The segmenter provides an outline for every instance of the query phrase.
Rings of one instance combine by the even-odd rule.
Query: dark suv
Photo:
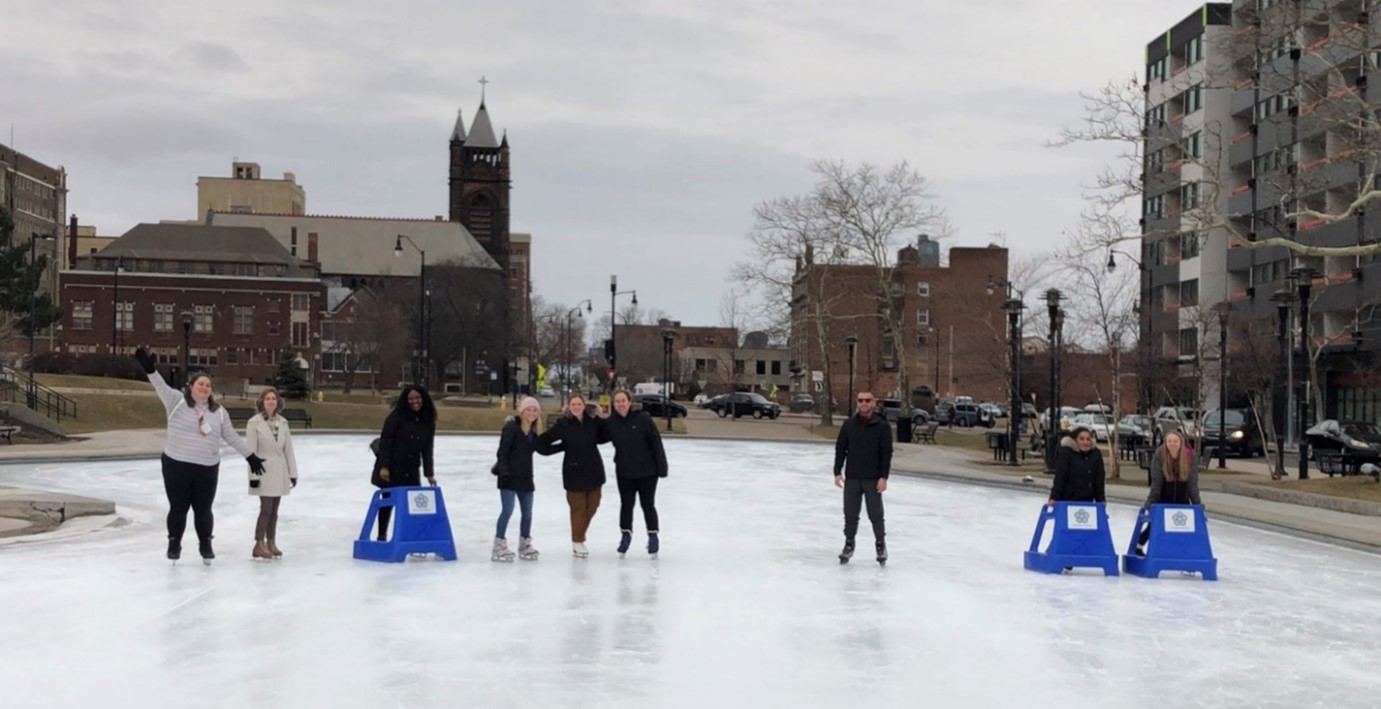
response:
[[[764,418],[775,419],[780,416],[781,410],[779,405],[768,400],[759,394],[750,392],[736,392],[714,399],[708,408],[716,413],[722,418],[731,415],[736,418],[749,414],[755,418]]]
[[[669,400],[661,394],[643,394],[634,396],[634,401],[645,411],[654,418],[661,418],[666,417],[669,409],[672,417],[685,417],[688,413],[687,408],[682,404]]]
[[[1205,450],[1222,446],[1225,452],[1247,457],[1265,453],[1264,439],[1261,431],[1250,411],[1239,409],[1227,409],[1221,416],[1217,409],[1213,409],[1205,415],[1203,426],[1203,444]]]

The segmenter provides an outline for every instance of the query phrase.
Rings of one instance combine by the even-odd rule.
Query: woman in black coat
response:
[[[371,481],[376,487],[420,486],[423,473],[430,485],[436,486],[433,455],[437,413],[435,407],[425,387],[410,385],[403,389],[394,407],[383,424]],[[393,509],[385,507],[379,510],[377,539],[384,542]]]
[[[589,557],[585,542],[589,525],[599,505],[602,495],[602,487],[606,480],[603,461],[597,446],[609,442],[607,422],[592,415],[582,395],[574,392],[568,396],[564,415],[547,431],[539,437],[539,444],[550,452],[563,451],[562,477],[569,508],[573,551],[574,555],[581,558]]]
[[[512,561],[517,555],[526,560],[536,560],[540,553],[533,547],[531,535],[533,496],[535,491],[533,471],[533,452],[549,455],[552,451],[541,443],[542,424],[540,403],[534,397],[525,397],[520,403],[518,415],[507,419],[502,430],[495,463],[491,470],[496,477],[501,500],[501,512],[497,522],[491,561]],[[507,546],[506,531],[516,502],[521,509],[519,550],[516,555]]]
[[[648,536],[647,551],[655,557],[659,551],[659,517],[654,503],[658,479],[668,476],[668,467],[664,446],[655,422],[645,411],[631,411],[631,396],[626,390],[617,390],[613,396],[613,412],[607,422],[610,438],[615,450],[616,479],[620,496],[620,519],[621,539],[617,550],[620,555],[625,554],[631,543],[634,504],[640,500]]]
[[[1101,451],[1094,445],[1092,432],[1088,428],[1076,427],[1062,443],[1062,448],[1057,455],[1054,481],[1047,505],[1058,501],[1105,502],[1105,469]]]

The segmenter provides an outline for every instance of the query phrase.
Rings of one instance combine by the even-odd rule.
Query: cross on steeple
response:
[[[481,98],[482,105],[485,101],[485,91],[487,83],[491,83],[483,75],[479,81],[481,88],[482,93]]]

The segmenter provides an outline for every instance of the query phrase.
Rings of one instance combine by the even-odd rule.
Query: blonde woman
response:
[[[535,486],[533,471],[533,453],[550,454],[550,450],[540,439],[543,427],[540,404],[534,397],[523,397],[517,415],[508,418],[502,430],[495,463],[490,472],[498,477],[497,484],[500,493],[501,505],[491,557],[493,561],[514,561],[515,553],[507,546],[506,533],[516,500],[521,510],[520,525],[520,542],[516,556],[526,560],[536,560],[539,555],[532,542],[532,511]]]
[[[267,387],[258,398],[256,406],[257,412],[249,421],[246,428],[247,443],[263,461],[263,473],[250,473],[249,494],[260,499],[260,511],[256,526],[256,541],[251,556],[256,559],[282,558],[283,554],[276,544],[276,534],[279,507],[282,497],[288,495],[298,482],[298,471],[287,421],[281,416],[282,399],[275,387]]]
[[[580,393],[571,393],[567,398],[565,412],[549,430],[539,436],[539,453],[546,454],[561,452],[563,457],[562,476],[569,508],[573,555],[578,558],[587,558],[589,553],[585,543],[589,526],[602,498],[602,488],[607,479],[598,446],[610,442],[606,420],[595,416]]]
[[[1198,475],[1191,448],[1185,444],[1182,434],[1178,431],[1171,431],[1165,435],[1164,440],[1153,455],[1150,468],[1151,476],[1151,486],[1145,506],[1153,504],[1187,504],[1202,505],[1198,487]],[[1136,550],[1137,555],[1144,555],[1149,536],[1149,527],[1144,527],[1140,533]]]

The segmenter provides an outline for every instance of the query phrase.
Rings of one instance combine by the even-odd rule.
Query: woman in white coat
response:
[[[279,506],[282,497],[288,495],[298,482],[298,471],[287,421],[281,415],[282,400],[276,388],[268,387],[259,396],[256,406],[258,413],[249,420],[246,430],[246,440],[249,446],[263,462],[263,474],[250,474],[249,494],[260,499],[260,511],[256,527],[256,541],[252,554],[255,559],[282,558],[282,553],[275,543]]]

